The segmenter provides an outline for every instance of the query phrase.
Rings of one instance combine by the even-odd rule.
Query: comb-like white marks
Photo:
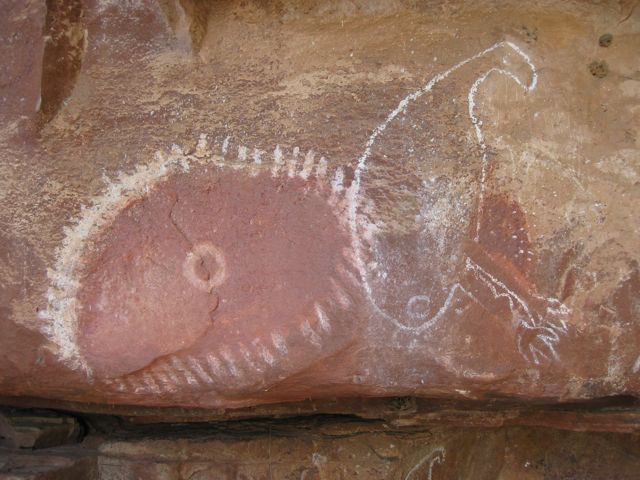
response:
[[[271,366],[275,365],[276,361],[274,357],[270,351],[263,345],[259,339],[255,339],[252,343],[256,348],[261,359],[265,362]]]
[[[330,279],[332,293],[333,291],[334,296],[338,301],[339,305],[343,308],[347,308],[351,305],[351,301],[349,296],[338,282],[333,278]]]
[[[323,178],[326,176],[328,168],[328,163],[325,157],[323,155],[318,162],[316,166],[316,176],[319,178]]]
[[[176,392],[177,390],[176,384],[171,382],[168,377],[165,373],[156,371],[154,374],[156,379],[162,390],[172,392]]]
[[[167,376],[172,383],[177,385],[177,384],[181,383],[178,376],[176,374],[173,369],[169,364],[165,363],[160,363],[157,368],[163,373],[163,374]]]
[[[143,381],[144,383],[152,393],[160,394],[160,388],[153,378],[150,374],[146,373],[143,377]]]
[[[273,159],[272,176],[277,176],[284,165],[284,160],[282,152],[280,145],[276,145],[273,154]]]
[[[209,367],[210,372],[215,376],[222,379],[225,375],[225,370],[223,366],[221,361],[213,354],[206,355],[206,360]]]
[[[300,327],[300,330],[303,336],[304,336],[312,343],[317,346],[321,346],[321,338],[317,332],[313,330],[308,320],[305,320]]]
[[[271,335],[271,339],[274,346],[277,351],[283,356],[288,354],[288,350],[285,339],[284,338],[281,334],[277,333],[272,333]]]
[[[189,356],[187,359],[187,361],[192,370],[196,375],[199,378],[206,383],[213,383],[213,379],[207,374],[200,364],[196,358]]]
[[[223,158],[228,153],[231,136],[228,136],[224,138],[221,149],[222,154]]]
[[[239,377],[240,373],[238,368],[236,364],[237,362],[231,351],[225,348],[221,350],[220,355],[225,363],[229,372],[235,377]]]
[[[262,367],[261,369],[254,361],[251,353],[247,348],[245,345],[240,344],[239,346],[240,352],[245,362],[249,367],[251,370],[258,371],[262,371]]]
[[[293,150],[291,157],[288,164],[288,177],[292,178],[295,176],[299,157],[300,149],[296,146]]]
[[[219,137],[209,142],[207,134],[200,134],[194,153],[190,154],[178,145],[172,145],[168,155],[160,151],[155,152],[152,162],[138,165],[132,173],[119,173],[115,179],[105,178],[105,189],[101,194],[93,198],[90,206],[82,206],[79,216],[75,218],[73,226],[63,228],[64,238],[62,244],[56,251],[55,265],[46,272],[50,282],[47,292],[47,307],[37,314],[43,320],[41,330],[54,345],[57,357],[72,369],[83,371],[91,381],[92,370],[78,347],[78,313],[81,309],[77,297],[81,284],[79,277],[84,252],[93,235],[111,222],[131,201],[146,197],[154,185],[174,174],[188,172],[192,164],[204,165],[211,163],[219,167],[242,171],[249,175],[258,175],[263,163],[269,162],[267,153],[256,149],[250,150],[245,147],[237,147],[238,159],[229,159],[236,143],[231,136]],[[315,164],[312,151],[307,152],[301,172],[296,171],[300,149],[295,147],[292,161],[287,166],[280,145],[273,150],[273,163],[271,173],[275,176],[283,174],[290,166],[292,175],[311,176],[314,166],[317,177],[324,177],[327,172],[327,160],[323,157]],[[192,254],[186,261],[187,275],[196,287],[207,291],[212,288],[211,279],[217,279],[220,268],[207,282],[196,274],[199,268],[193,269],[200,260]],[[170,375],[168,369],[165,374]]]
[[[332,188],[332,192],[336,194],[342,192],[344,188],[343,184],[344,180],[344,172],[342,167],[337,167],[335,171],[331,184]]]
[[[331,331],[331,324],[329,318],[322,308],[318,303],[314,303],[314,308],[317,320],[320,327],[323,331],[327,333]]]
[[[242,145],[238,147],[238,161],[242,162],[246,162],[248,157],[248,148],[245,146],[242,146]]]
[[[300,177],[306,181],[309,177],[313,169],[315,158],[315,153],[313,150],[309,150],[305,156],[302,169],[300,173]]]
[[[179,358],[173,357],[170,361],[172,365],[176,370],[179,373],[184,377],[188,384],[194,386],[198,386],[199,383],[192,373],[182,362]]]

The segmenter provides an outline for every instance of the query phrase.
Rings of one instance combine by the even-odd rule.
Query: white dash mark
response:
[[[341,286],[337,283],[335,279],[331,278],[330,281],[333,292],[339,303],[344,309],[348,308],[351,304],[351,302],[348,295]]]
[[[248,155],[248,151],[247,147],[243,146],[239,146],[238,149],[238,160],[242,162],[246,162]]]
[[[222,156],[225,157],[228,151],[230,139],[232,137],[228,136],[223,140],[222,149]]]
[[[640,355],[636,360],[633,367],[632,371],[633,373],[637,373],[640,372]]]
[[[186,367],[176,356],[171,359],[171,363],[174,367],[177,370],[184,376],[188,384],[195,386],[200,384],[192,374],[192,372],[188,369]]]
[[[277,333],[272,333],[271,336],[272,342],[277,351],[281,353],[283,355],[287,355],[288,351],[285,340],[283,336]]]
[[[265,362],[271,366],[275,365],[275,359],[266,347],[257,339],[252,342],[258,350],[260,356]]]
[[[252,157],[253,163],[251,166],[250,171],[251,176],[257,176],[260,171],[261,166],[262,162],[262,155],[264,152],[256,148],[254,148],[252,153]]]
[[[273,176],[277,176],[281,168],[284,164],[283,156],[282,151],[279,145],[276,145],[276,146],[273,153],[274,164],[272,170],[272,174]]]
[[[159,369],[163,372],[164,372],[174,385],[177,385],[181,383],[179,379],[175,374],[170,366],[166,364],[161,364],[160,366],[159,364]]]
[[[321,157],[316,167],[316,176],[319,178],[324,178],[326,175],[328,167],[328,163],[325,157]]]
[[[206,359],[210,369],[211,373],[215,376],[222,378],[225,374],[223,367],[219,359],[212,355],[207,355]]]
[[[252,358],[251,353],[244,345],[240,345],[239,347],[242,355],[244,359],[247,364],[252,370],[261,371],[261,368],[256,365]]]
[[[300,150],[298,146],[294,147],[293,152],[291,158],[289,162],[288,173],[288,177],[292,178],[293,177],[295,176],[298,160]]]
[[[239,377],[240,374],[237,368],[235,363],[235,359],[230,351],[226,349],[222,349],[220,353],[221,357],[223,358],[227,365],[229,372],[235,377]]]
[[[331,328],[330,320],[324,311],[318,303],[314,303],[314,307],[319,324],[322,330],[326,332],[330,332]]]
[[[342,167],[338,167],[334,173],[334,177],[331,183],[332,187],[332,191],[335,193],[340,193],[343,189],[344,173]]]
[[[256,165],[260,165],[262,164],[262,160],[261,156],[263,152],[261,150],[254,148],[252,156],[254,164]]]
[[[311,173],[312,169],[314,165],[315,152],[313,150],[309,150],[305,156],[305,161],[304,159],[303,167],[300,173],[300,177],[305,180],[307,180]]]
[[[207,374],[200,364],[196,359],[192,357],[188,357],[187,361],[192,369],[195,373],[203,382],[208,383],[213,383],[213,379]]]
[[[321,339],[319,335],[313,330],[308,320],[305,320],[300,328],[303,335],[311,341],[314,345],[321,346]]]

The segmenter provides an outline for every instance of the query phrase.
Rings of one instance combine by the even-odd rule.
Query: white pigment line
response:
[[[228,152],[229,144],[231,136],[226,136],[223,142],[221,150],[222,152],[222,156],[225,157]]]
[[[208,354],[206,358],[210,370],[213,375],[219,378],[223,378],[225,375],[222,364],[218,358],[211,354]]]
[[[277,176],[282,166],[284,165],[284,161],[282,151],[280,145],[276,145],[273,153],[273,157],[274,163],[272,169],[272,176]]]
[[[271,336],[272,342],[277,351],[282,355],[287,355],[288,353],[287,345],[283,336],[277,333],[272,333]]]
[[[193,375],[191,371],[183,364],[179,358],[173,357],[170,361],[173,366],[177,371],[183,375],[188,383],[193,386],[199,386],[199,383]]]
[[[295,146],[293,150],[292,155],[289,162],[288,169],[288,177],[293,178],[295,175],[298,162],[299,153],[300,151],[299,147]]]
[[[195,373],[203,382],[208,383],[213,383],[213,379],[206,373],[196,358],[189,356],[187,360],[191,368]]]
[[[447,70],[436,75],[423,87],[404,97],[395,109],[391,111],[382,123],[375,127],[367,141],[363,152],[358,159],[354,174],[353,182],[347,192],[347,218],[351,233],[351,238],[356,262],[366,296],[376,312],[402,330],[413,330],[405,325],[396,318],[390,315],[379,307],[374,297],[371,285],[369,281],[362,242],[359,235],[358,222],[358,209],[362,201],[361,190],[362,176],[366,168],[367,161],[371,155],[373,146],[378,138],[395,118],[407,108],[409,104],[432,90],[435,85],[463,66],[503,46],[508,46],[521,56],[533,71],[532,81],[528,88],[533,91],[537,82],[535,67],[527,55],[518,47],[510,42],[499,42],[486,49],[458,63]],[[450,292],[449,301],[456,287],[454,286]],[[442,313],[441,309],[438,314]]]
[[[313,150],[309,150],[305,156],[305,161],[304,159],[303,167],[300,173],[300,177],[305,180],[307,180],[311,173],[312,169],[314,165],[315,153]]]
[[[324,311],[318,303],[315,303],[314,306],[315,311],[318,322],[322,330],[328,333],[331,331],[331,325],[330,321],[328,317]]]
[[[239,146],[238,149],[238,157],[237,157],[240,162],[246,162],[248,157],[248,150],[246,146]]]
[[[328,167],[328,163],[325,157],[323,156],[322,156],[319,161],[316,167],[316,176],[319,178],[324,178],[326,175]]]
[[[228,349],[224,348],[220,350],[220,355],[226,363],[228,369],[232,376],[239,377],[240,373],[236,365],[236,361],[231,352]]]
[[[314,344],[321,347],[321,338],[312,328],[308,320],[305,320],[301,325],[300,329],[303,335],[307,338]]]

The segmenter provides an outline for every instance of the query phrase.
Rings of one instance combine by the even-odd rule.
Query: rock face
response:
[[[94,1],[46,5],[9,1],[2,23],[1,201],[0,284],[0,395],[140,406],[235,407],[338,397],[411,396],[485,399],[497,396],[548,402],[640,395],[640,303],[639,234],[640,168],[637,52],[640,45],[640,15],[632,6],[540,2],[533,6],[457,2],[417,7],[399,2],[334,3],[317,6],[294,3]]]
[[[585,433],[511,427],[494,429],[424,428],[404,430],[373,422],[312,421],[307,419],[294,422],[270,422],[217,425],[213,428],[169,429],[148,428],[137,432],[143,434],[128,439],[125,432],[119,432],[118,438],[87,437],[83,444],[38,451],[0,451],[0,479],[34,479],[133,480],[147,479],[178,480],[195,479],[202,480],[303,480],[364,478],[368,479],[413,480],[477,479],[482,480],[527,478],[532,480],[577,478],[602,479],[636,479],[640,445],[638,434]]]

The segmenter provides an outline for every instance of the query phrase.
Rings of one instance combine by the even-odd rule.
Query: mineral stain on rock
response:
[[[607,76],[609,72],[608,64],[604,61],[600,60],[601,61],[594,61],[590,63],[588,67],[591,74],[595,77],[599,78],[603,78]]]
[[[599,37],[598,44],[602,47],[608,47],[612,44],[613,40],[613,35],[609,33],[605,33]]]

